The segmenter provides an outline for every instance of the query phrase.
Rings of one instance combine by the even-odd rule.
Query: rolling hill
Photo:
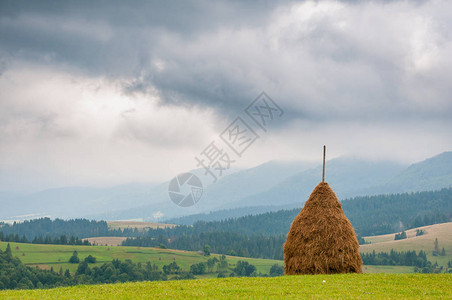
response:
[[[156,205],[149,205],[117,212],[113,217],[125,219],[138,218],[150,219],[153,212],[159,209],[163,212],[165,220],[198,214],[203,214],[202,218],[206,220],[212,220],[208,214],[218,211],[232,210],[236,213],[228,216],[235,217],[247,214],[243,211],[249,211],[254,209],[257,213],[300,206],[308,197],[310,193],[320,180],[321,169],[320,165],[307,169],[307,164],[296,173],[293,168],[291,175],[278,172],[274,165],[265,164],[255,168],[234,173],[209,186],[205,191],[205,195],[197,205],[187,208],[180,208],[176,206],[167,199]],[[431,189],[439,189],[452,186],[452,152],[445,152],[439,155],[421,162],[408,166],[388,161],[370,161],[349,157],[341,157],[327,161],[326,179],[341,199],[360,196],[418,191],[423,191],[427,187]],[[273,177],[273,181],[264,181],[260,179],[259,172],[264,172],[268,176]],[[399,183],[396,185],[390,184],[393,180]],[[412,184],[417,182],[423,182],[418,186]]]
[[[415,164],[411,165],[400,173],[383,184],[374,188],[373,192],[378,193],[382,191],[386,193],[394,193],[420,191],[433,190],[444,187],[452,187],[452,152],[445,152],[443,153]]]
[[[159,193],[151,203],[141,206],[135,205],[128,209],[124,210],[113,211],[108,214],[89,215],[88,217],[92,217],[98,219],[115,220],[124,219],[134,219],[139,218],[149,221],[157,221],[152,215],[157,212],[161,212],[165,219],[170,218],[214,210],[231,202],[238,201],[243,198],[271,187],[288,177],[302,170],[310,168],[314,164],[303,162],[285,162],[271,161],[255,167],[239,171],[225,176],[221,178],[215,183],[211,184],[204,188],[202,197],[199,203],[190,207],[180,207],[175,205],[168,197],[168,183],[164,183],[158,187]],[[202,171],[197,170],[199,177],[204,178]]]
[[[0,220],[17,220],[49,216],[53,218],[76,218],[85,217],[90,219],[107,220],[142,219],[148,221],[158,221],[161,214],[153,215],[159,212],[165,216],[179,216],[193,213],[197,213],[214,208],[230,201],[234,201],[261,191],[263,186],[270,187],[301,170],[309,169],[314,164],[303,162],[283,162],[271,161],[253,168],[237,171],[223,177],[216,183],[203,182],[204,192],[201,205],[185,208],[180,208],[170,201],[168,194],[168,181],[159,184],[143,183],[132,183],[108,187],[68,187],[46,190],[24,195],[6,191],[0,191],[0,204],[3,208],[0,212]],[[190,171],[201,178],[204,171],[199,169]]]
[[[341,200],[348,198],[386,194],[391,194],[435,190],[452,187],[452,152],[445,152],[430,159],[405,167],[389,162],[369,162],[348,158],[338,158],[327,162],[327,180]],[[180,224],[193,224],[196,220],[209,221],[221,220],[226,218],[237,217],[253,214],[257,214],[285,209],[299,208],[307,200],[312,190],[319,182],[320,166],[301,172],[290,177],[266,191],[250,196],[229,204],[225,208],[210,212],[184,216],[176,218],[168,218],[169,222]]]
[[[170,201],[167,193],[168,182],[158,184],[136,183],[105,188],[89,187],[71,187],[47,190],[26,195],[21,195],[4,191],[0,193],[0,204],[3,208],[0,212],[0,219],[17,219],[44,216],[68,218],[81,217],[109,220],[140,219],[146,221],[157,221],[190,215],[237,208],[235,217],[244,214],[240,208],[248,209],[252,207],[258,212],[270,211],[284,208],[300,206],[305,201],[316,184],[320,181],[321,167],[306,162],[279,162],[273,161],[249,169],[238,171],[223,177],[216,184],[206,184],[203,197],[196,205],[186,208],[179,207]],[[389,161],[368,161],[361,159],[346,157],[336,158],[327,162],[326,179],[341,199],[357,196],[430,190],[452,186],[452,152],[446,152],[408,167]],[[203,170],[193,170],[200,175]]]
[[[10,243],[13,256],[17,256],[25,265],[32,266],[37,266],[41,268],[48,269],[52,267],[56,270],[60,270],[60,266],[64,270],[68,269],[72,272],[76,271],[78,264],[71,264],[67,262],[75,249],[78,253],[79,257],[82,260],[89,255],[96,257],[98,261],[92,266],[101,266],[103,263],[110,262],[114,259],[124,260],[129,259],[136,263],[140,262],[145,263],[149,261],[156,264],[160,268],[175,261],[182,269],[189,270],[190,265],[201,262],[205,262],[210,258],[193,251],[188,251],[167,249],[140,247],[128,247],[120,246],[116,247],[106,246],[78,246],[56,245],[46,245],[22,243]],[[246,258],[235,256],[226,256],[229,264],[230,272],[239,260],[246,261],[256,266],[257,271],[268,274],[270,269],[273,264],[278,264],[282,266],[283,262],[279,260]],[[0,242],[0,249],[4,251],[8,243]],[[207,274],[208,277],[216,277],[218,273]],[[218,257],[218,254],[212,254],[211,257]]]
[[[339,199],[361,196],[435,190],[452,186],[452,152],[445,152],[441,154],[421,162],[413,164],[408,167],[386,161],[373,162],[352,158],[341,158],[333,159],[327,162],[326,179],[337,195]],[[307,170],[290,177],[266,191],[244,198],[234,203],[227,204],[227,208],[242,206],[283,205],[289,205],[295,203],[303,203],[309,196],[312,190],[320,181],[321,165],[315,168]]]
[[[374,185],[377,183],[385,181],[392,176],[403,170],[403,166],[395,163],[385,162],[370,162],[353,158],[337,158],[327,162],[326,178],[329,183],[334,189],[340,199],[361,194],[360,189],[366,188]],[[270,189],[229,204],[226,206],[229,208],[241,206],[264,205],[285,205],[295,203],[303,203],[309,196],[315,186],[320,182],[322,172],[321,165],[317,167],[304,171],[288,178]]]
[[[364,237],[364,239],[371,244],[361,245],[360,248],[360,252],[365,253],[374,251],[379,252],[388,252],[392,249],[399,251],[415,250],[417,252],[422,250],[426,252],[428,260],[433,262],[437,261],[440,266],[447,266],[448,261],[452,260],[452,222],[445,223],[426,226],[406,230],[407,239],[398,240],[394,240],[394,234],[390,234],[375,236]],[[433,256],[432,252],[434,248],[434,243],[435,239],[438,239],[440,249],[445,248],[446,256]],[[426,233],[416,237],[416,229],[422,230]]]

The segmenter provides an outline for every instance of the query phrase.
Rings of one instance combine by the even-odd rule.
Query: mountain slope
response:
[[[392,248],[396,251],[425,251],[429,260],[433,262],[437,261],[439,265],[447,266],[447,262],[452,259],[452,222],[444,223],[414,228],[406,231],[407,237],[406,239],[394,240],[394,234],[389,234],[377,236],[365,237],[366,242],[370,242],[370,244],[360,245],[360,253],[368,253],[373,251],[380,252],[390,252]],[[438,239],[439,245],[439,249],[445,248],[445,256],[432,256],[432,250],[434,250],[434,243],[435,239]],[[416,230],[423,230],[424,234],[416,237]]]
[[[207,187],[200,202],[190,208],[181,208],[174,205],[166,196],[166,191],[162,191],[162,199],[160,203],[122,211],[109,216],[109,219],[118,219],[143,218],[147,220],[154,220],[151,215],[157,211],[161,211],[166,219],[221,210],[235,209],[236,215],[227,213],[229,217],[235,217],[249,213],[254,214],[284,208],[301,206],[309,196],[312,190],[320,182],[321,170],[321,165],[309,169],[307,164],[282,165],[276,162],[271,162],[257,167],[234,173]],[[369,161],[347,157],[333,159],[327,162],[326,178],[340,199],[349,198],[359,196],[406,192],[411,191],[436,190],[452,185],[452,152],[446,152],[434,157],[407,167],[390,161]],[[202,220],[212,220],[219,217],[204,215],[200,216]],[[181,222],[194,222],[192,218]],[[219,216],[223,213],[214,213]]]
[[[271,161],[249,169],[241,170],[221,178],[216,182],[204,188],[203,195],[199,202],[190,207],[180,207],[171,202],[168,196],[168,183],[161,184],[159,187],[159,193],[156,198],[156,201],[148,202],[151,204],[140,206],[136,205],[130,209],[118,211],[114,211],[108,214],[89,215],[88,217],[111,220],[120,219],[130,219],[141,218],[145,220],[156,221],[153,216],[156,212],[160,212],[164,218],[170,218],[206,212],[217,209],[222,206],[228,203],[238,201],[248,196],[259,192],[276,184],[298,172],[312,167],[313,164],[304,162],[287,162]],[[199,169],[197,174],[203,182],[204,177]]]
[[[315,167],[308,163],[286,163],[272,161],[256,167],[236,172],[223,177],[216,183],[205,186],[203,197],[196,205],[186,208],[177,207],[168,197],[168,182],[157,185],[135,183],[107,188],[75,187],[48,190],[28,195],[18,195],[0,192],[0,218],[5,219],[12,216],[24,215],[45,216],[68,218],[83,217],[111,220],[120,219],[142,219],[148,221],[157,221],[162,217],[166,219],[226,209],[250,207],[256,208],[257,213],[285,207],[301,206],[321,178],[321,165]],[[393,162],[383,161],[375,162],[352,158],[338,158],[327,161],[326,180],[341,199],[357,196],[407,192],[438,189],[452,186],[452,152],[446,152],[408,167]],[[193,171],[201,177],[203,170]],[[243,211],[237,210],[238,215],[244,215]]]
[[[327,161],[326,177],[326,181],[330,184],[337,194],[339,199],[355,196],[362,194],[365,189],[376,185],[376,183],[384,182],[403,170],[404,166],[391,162],[371,162],[359,159],[351,158],[340,158]],[[238,202],[230,204],[226,207],[243,206],[244,203],[248,206],[273,205],[282,205],[294,203],[298,203],[302,204],[309,196],[315,186],[320,182],[322,173],[321,166],[296,174],[268,190],[252,196],[242,199]]]
[[[440,188],[451,187],[452,185],[452,152],[445,152],[443,153],[418,163],[413,164],[384,184],[375,188],[375,192],[385,191],[385,193],[410,192],[428,190],[435,190]]]

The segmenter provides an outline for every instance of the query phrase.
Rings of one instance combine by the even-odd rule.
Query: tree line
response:
[[[247,236],[258,235],[269,236],[286,235],[295,216],[299,213],[300,209],[292,209],[234,218],[230,218],[218,221],[199,221],[190,226],[182,225],[171,228],[161,228],[142,231],[128,228],[122,229],[109,229],[107,222],[82,219],[65,220],[44,218],[11,224],[1,224],[0,233],[3,232],[3,237],[14,235],[31,241],[36,238],[49,236],[52,238],[61,237],[61,235],[72,236],[80,238],[107,236],[139,237],[146,236],[156,238],[161,235],[171,237],[177,237],[212,232],[232,232]],[[401,231],[405,229],[451,221],[452,215],[452,188],[437,191],[358,197],[342,201],[343,210],[351,222],[357,234],[363,236],[384,234]],[[405,227],[400,229],[400,224]]]
[[[342,206],[345,213],[350,220],[358,235],[364,236],[386,234],[400,231],[404,229],[409,229],[429,225],[452,221],[452,188],[446,188],[438,191],[430,191],[411,193],[357,197],[347,200],[342,201]],[[399,227],[401,223],[403,228]]]
[[[212,252],[227,255],[249,257],[258,258],[281,259],[283,258],[282,246],[286,239],[286,235],[268,236],[261,235],[247,236],[232,232],[207,232],[198,234],[182,235],[177,237],[164,235],[160,235],[155,238],[151,236],[143,236],[135,238],[127,238],[121,245],[126,246],[157,247],[186,250],[191,251],[202,251],[205,245],[209,245]]]
[[[111,236],[124,237],[130,237],[142,235],[142,232],[136,228],[129,228],[113,229],[109,228],[106,221],[101,221],[82,219],[69,219],[71,220],[56,219],[52,220],[48,217],[24,221],[22,222],[15,222],[12,224],[0,223],[0,234],[6,237],[11,235],[23,237],[30,241],[38,237],[45,237],[58,238],[64,235],[77,237],[81,239],[91,237]]]
[[[405,266],[414,266],[422,268],[428,265],[428,264],[432,265],[427,259],[426,253],[424,251],[420,251],[417,254],[416,251],[404,251],[398,252],[392,249],[389,253],[387,252],[380,252],[376,253],[375,250],[370,253],[361,253],[363,264],[368,265],[382,265]]]
[[[436,191],[357,197],[342,201],[342,208],[359,236],[364,236],[386,234],[400,231],[400,224],[406,229],[452,221],[452,188]],[[282,234],[286,235],[294,218],[299,213],[300,209],[282,210],[255,215],[250,215],[237,218],[230,218],[218,221],[197,221],[192,226],[182,225],[171,228],[164,228],[152,229],[142,234],[155,238],[161,235],[176,237],[199,234],[209,232],[233,232],[248,236],[255,235],[273,236]]]
[[[251,215],[238,218],[207,222],[203,221],[196,222],[191,226],[182,225],[171,228],[165,228],[151,229],[142,233],[142,236],[127,239],[122,245],[145,246],[162,246],[175,249],[192,250],[200,250],[203,244],[210,244],[213,252],[234,255],[262,258],[283,259],[282,246],[291,223],[299,211],[295,210],[284,210],[256,215]],[[361,237],[367,235],[391,233],[403,223],[407,228],[445,221],[450,221],[452,213],[452,189],[443,189],[435,192],[425,192],[375,196],[369,197],[358,197],[341,202],[344,211],[349,218],[357,234],[360,244],[364,244],[365,240]],[[404,238],[403,234],[396,238]]]
[[[83,219],[78,219],[65,221],[60,219],[52,220],[45,218],[10,225],[4,224],[0,232],[0,239],[19,242],[31,241],[35,243],[78,244],[81,237],[108,236],[125,236],[129,237],[122,245],[162,247],[187,250],[202,250],[204,245],[209,244],[215,253],[261,258],[283,259],[282,246],[292,221],[300,210],[294,209],[247,216],[234,219],[206,222],[200,221],[191,226],[182,225],[171,228],[162,228],[140,231],[136,229],[116,230],[109,230],[106,221],[90,221]],[[342,206],[358,235],[358,239],[361,244],[365,242],[360,236],[389,233],[399,231],[394,229],[402,223],[407,228],[446,221],[450,221],[452,210],[452,188],[438,191],[364,197],[359,197],[342,201]],[[62,236],[73,236],[68,239]]]
[[[77,237],[72,236],[68,238],[66,235],[60,235],[62,236],[52,238],[50,235],[44,237],[40,236],[38,237],[34,237],[31,243],[33,244],[46,244],[69,245],[92,245],[88,240],[83,240]],[[0,233],[0,241],[9,242],[26,243],[30,243],[30,242],[24,234],[21,238],[18,234],[10,234],[5,236],[2,231]]]
[[[389,253],[387,252],[381,252],[377,253],[374,251],[370,253],[361,253],[362,260],[365,265],[381,265],[404,266],[414,266],[414,271],[417,273],[439,273],[443,271],[443,267],[438,265],[437,262],[433,263],[427,259],[426,252],[421,250],[417,253],[414,251],[405,251],[397,252],[392,249]],[[452,273],[452,261],[449,261],[447,265],[446,272]]]

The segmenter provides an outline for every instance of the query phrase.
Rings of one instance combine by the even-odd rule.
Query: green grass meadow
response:
[[[299,298],[322,299],[369,298],[402,299],[406,298],[429,299],[452,299],[452,274],[407,274],[414,272],[414,267],[402,266],[363,266],[363,274],[309,275],[294,276],[245,278],[216,278],[217,272],[198,276],[196,280],[176,280],[149,282],[137,282],[97,285],[87,285],[40,290],[10,290],[0,291],[0,299],[97,299],[124,298],[128,299],[157,298],[169,299],[198,298],[218,299],[261,298],[279,298],[290,299]],[[67,263],[74,250],[78,251],[80,260],[90,255],[97,257],[97,266],[115,259],[123,260],[129,259],[136,263],[140,262],[145,263],[149,261],[161,267],[174,261],[185,270],[189,270],[191,265],[219,255],[213,254],[209,257],[195,252],[156,248],[111,246],[77,246],[10,243],[13,255],[29,266],[38,266],[45,269],[53,267],[56,272],[61,268],[75,273],[77,265]],[[283,261],[277,260],[245,258],[232,256],[227,256],[230,272],[239,260],[244,260],[256,266],[258,272],[268,274],[272,264],[283,265]],[[0,242],[0,249],[5,250],[8,242]],[[393,242],[384,246],[395,246]],[[383,245],[376,242],[373,247]]]
[[[195,252],[166,249],[139,247],[109,246],[78,246],[56,245],[25,244],[23,243],[10,243],[13,255],[18,257],[23,263],[29,266],[39,266],[40,268],[49,269],[53,267],[55,271],[59,271],[60,267],[64,270],[69,269],[73,274],[76,270],[79,264],[71,264],[67,262],[75,249],[78,253],[80,260],[82,260],[89,255],[91,255],[97,258],[97,262],[91,266],[99,266],[114,259],[124,260],[129,258],[135,263],[141,262],[145,263],[149,261],[156,264],[160,268],[174,261],[183,269],[189,270],[190,265],[201,262],[205,262],[212,257],[218,257],[221,255],[213,254],[209,257],[204,256]],[[244,260],[256,266],[258,272],[264,274],[268,274],[272,265],[277,264],[283,266],[283,261],[278,260],[247,258],[232,256],[226,256],[229,264],[229,269],[231,272],[239,260]],[[363,273],[413,273],[415,267],[401,266],[363,266]],[[218,273],[210,273],[203,275],[198,275],[197,278],[207,278],[216,277]],[[0,242],[0,249],[5,250],[8,242]]]
[[[395,299],[413,298],[422,299],[452,299],[452,274],[338,274],[336,275],[314,275],[286,276],[270,278],[233,278],[148,282],[130,283],[103,285],[89,285],[59,288],[44,290],[16,290],[0,291],[0,298],[13,299],[108,299],[113,298],[132,299],[221,299],[260,298],[272,298],[295,299],[305,298],[314,299],[374,298]]]
[[[13,255],[18,257],[23,263],[29,266],[38,266],[49,270],[52,266],[57,272],[62,266],[63,270],[69,269],[72,273],[76,271],[78,264],[71,264],[67,262],[75,249],[81,261],[90,254],[97,258],[97,262],[89,266],[101,265],[114,259],[124,260],[129,259],[136,263],[140,262],[145,263],[149,261],[156,264],[160,268],[174,261],[183,269],[190,270],[190,265],[201,262],[205,262],[212,257],[218,257],[221,255],[213,254],[208,257],[195,252],[143,247],[105,246],[78,246],[56,245],[48,245],[17,243],[10,243]],[[226,255],[231,272],[239,260],[244,260],[256,266],[258,272],[268,274],[272,265],[276,264],[283,265],[282,261],[278,260],[245,258]],[[0,249],[5,250],[8,242],[0,242]],[[212,273],[202,277],[216,277],[218,274]]]

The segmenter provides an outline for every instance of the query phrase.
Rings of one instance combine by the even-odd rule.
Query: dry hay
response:
[[[314,190],[310,196],[304,207],[299,214],[293,221],[284,246],[285,275],[304,274],[323,274],[346,273],[361,273],[362,261],[359,252],[359,245],[354,231],[349,221],[345,215],[335,194],[326,182],[321,182]]]

